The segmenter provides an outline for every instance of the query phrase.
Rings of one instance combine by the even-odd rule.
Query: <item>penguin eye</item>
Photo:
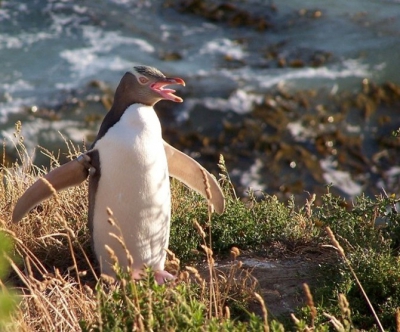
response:
[[[149,81],[149,79],[143,76],[140,76],[138,79],[141,84],[147,84]]]

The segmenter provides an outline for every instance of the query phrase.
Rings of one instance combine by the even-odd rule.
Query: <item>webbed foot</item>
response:
[[[159,270],[154,272],[154,276],[157,283],[159,285],[165,284],[168,280],[169,281],[176,279],[177,278],[164,270]],[[138,280],[142,279],[145,275],[144,271],[142,270],[133,270],[131,273],[132,277],[134,280]]]
[[[159,271],[155,271],[155,279],[158,284],[161,285],[169,281],[176,279],[177,278],[166,271],[164,270],[157,270]]]

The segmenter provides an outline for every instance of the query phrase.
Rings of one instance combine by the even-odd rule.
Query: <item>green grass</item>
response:
[[[117,286],[100,282],[96,289],[100,314],[97,321],[90,324],[82,322],[82,331],[130,331],[134,330],[159,331],[246,331],[251,325],[254,330],[262,330],[263,320],[255,315],[249,315],[249,322],[234,321],[227,316],[218,318],[209,316],[206,300],[201,298],[201,290],[190,282],[180,283],[172,287],[168,285],[156,285],[153,274],[150,270],[146,278],[138,282],[130,281],[128,275],[119,273],[120,282]]]
[[[11,237],[4,233],[0,232],[0,330],[6,327],[11,319],[13,311],[14,311],[18,303],[18,299],[12,291],[8,290],[6,286],[3,282],[7,276],[10,266],[9,258],[11,259],[13,245]]]
[[[263,195],[262,199],[258,198],[252,191],[248,191],[248,196],[246,201],[237,198],[233,190],[223,159],[219,163],[222,172],[220,181],[226,197],[226,212],[221,216],[213,215],[212,224],[208,223],[208,210],[201,196],[187,189],[175,182],[175,203],[177,207],[173,215],[172,229],[171,244],[171,250],[182,260],[192,259],[197,256],[193,252],[199,247],[200,237],[193,227],[193,220],[197,220],[207,233],[211,228],[212,236],[212,245],[215,253],[227,253],[233,245],[243,250],[252,249],[258,250],[274,242],[281,242],[293,246],[318,242],[318,237],[320,233],[320,229],[314,225],[313,220],[306,214],[305,207],[297,212],[294,206],[295,202],[291,201],[286,203],[280,202],[275,196]],[[180,240],[185,237],[185,241]]]

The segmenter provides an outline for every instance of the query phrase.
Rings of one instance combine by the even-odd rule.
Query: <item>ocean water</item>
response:
[[[22,1],[0,1],[0,136],[9,143],[13,140],[14,123],[21,119],[26,144],[30,150],[39,144],[43,146],[59,144],[60,138],[58,132],[79,143],[94,128],[86,128],[75,114],[61,113],[56,121],[35,117],[30,111],[39,107],[57,105],[72,91],[85,87],[91,80],[101,80],[116,88],[122,74],[134,65],[143,64],[155,66],[165,73],[184,78],[187,83],[184,103],[177,106],[176,122],[185,121],[200,106],[223,113],[231,112],[245,114],[251,110],[254,102],[260,101],[264,93],[278,86],[293,90],[325,88],[333,93],[346,90],[355,91],[360,88],[360,81],[365,78],[376,83],[390,81],[400,84],[400,1],[364,0],[329,0],[321,2],[310,0],[280,0],[275,3],[276,11],[271,11],[268,0],[229,1],[234,5],[266,18],[273,24],[272,28],[261,32],[251,27],[233,27],[225,23],[214,22],[196,15],[180,12],[175,5],[183,1],[147,0],[20,0]],[[273,47],[282,57],[293,58],[307,54],[331,54],[331,59],[317,68],[306,66],[299,68],[274,66],[265,55]],[[346,173],[337,170],[334,162],[328,158],[321,161],[326,181],[344,189],[345,194],[353,196],[361,193],[362,187]],[[255,160],[253,166],[240,176],[243,186],[265,188],[260,172],[263,166],[261,160]],[[164,60],[167,54],[178,54],[179,58],[173,62]],[[295,123],[290,127],[297,132],[304,132],[305,128],[297,128]],[[213,122],[210,118],[208,126],[212,129]],[[225,59],[231,60],[227,66]]]

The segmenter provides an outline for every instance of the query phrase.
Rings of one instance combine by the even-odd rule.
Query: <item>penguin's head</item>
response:
[[[177,84],[185,86],[184,80],[180,78],[175,78],[167,77],[157,69],[149,66],[135,66],[132,72],[127,72],[122,79],[120,84],[124,97],[129,99],[129,103],[140,103],[146,105],[152,106],[162,99],[169,100],[176,102],[181,102],[184,100],[174,94],[175,90],[164,88],[168,85]]]

